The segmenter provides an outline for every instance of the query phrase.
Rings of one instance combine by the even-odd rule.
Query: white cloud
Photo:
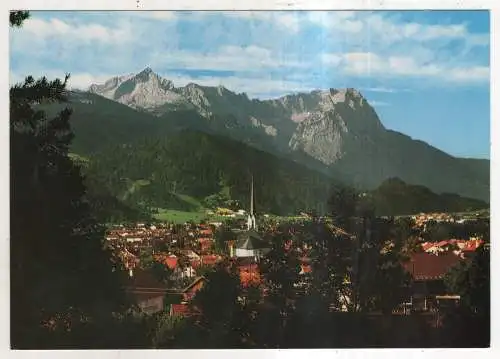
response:
[[[311,22],[328,29],[334,29],[343,33],[358,34],[365,37],[367,33],[371,39],[375,39],[379,42],[384,42],[388,44],[400,41],[406,41],[425,42],[434,40],[453,39],[461,39],[468,40],[469,38],[477,45],[488,45],[487,38],[470,33],[465,23],[444,25],[438,24],[428,24],[413,22],[402,22],[397,17],[373,12],[338,11],[339,12],[310,12],[307,18]]]
[[[217,12],[211,11],[209,12],[200,12],[199,15],[208,14],[222,14],[223,16],[230,17],[241,18],[249,20],[266,21],[277,25],[284,29],[294,32],[294,33],[300,30],[301,26],[301,19],[300,15],[296,12],[291,12],[281,11],[277,12],[271,11],[231,11]]]
[[[24,28],[11,31],[11,65],[18,73],[30,73],[39,68],[77,69],[78,74],[73,75],[71,86],[80,87],[125,72],[133,72],[148,65],[157,70],[171,72],[181,69],[185,71],[205,70],[235,72],[233,77],[200,78],[208,84],[218,83],[233,85],[234,90],[257,94],[311,89],[304,82],[329,85],[332,81],[345,87],[356,77],[391,79],[406,78],[439,79],[435,83],[451,82],[463,85],[488,82],[489,69],[484,62],[484,51],[475,46],[489,46],[489,34],[471,34],[465,24],[433,25],[414,22],[404,23],[396,16],[375,13],[347,11],[327,12],[275,12],[267,11],[203,12],[181,13],[160,11],[148,12],[127,12],[109,23],[109,16],[74,16],[69,19],[52,14],[50,19],[34,17],[26,22]],[[203,31],[182,31],[176,24],[181,21],[191,21],[190,25]],[[249,21],[233,22],[216,22],[218,16],[244,18]],[[284,80],[269,79],[268,72],[287,74]],[[386,87],[371,88],[371,92],[391,92]],[[463,41],[452,49],[447,46],[454,40]],[[314,23],[327,31],[310,27]],[[296,33],[308,26],[311,31]],[[136,21],[131,17],[139,17],[142,21]],[[90,74],[106,74],[106,76],[94,76]],[[398,86],[390,83],[382,83],[388,86]],[[253,91],[248,85],[256,86]]]
[[[233,71],[253,72],[272,69],[278,69],[283,67],[292,68],[301,68],[307,65],[290,57],[285,54],[276,55],[267,49],[253,45],[245,47],[235,46],[223,46],[216,51],[203,53],[192,51],[180,50],[165,54],[164,52],[153,54],[152,66],[156,68],[178,68],[196,70]]]
[[[466,82],[464,83],[480,81],[481,82],[488,81],[490,77],[490,71],[489,67],[483,66],[473,66],[475,67],[463,68],[455,68],[450,71],[450,80],[456,82]]]
[[[368,101],[371,106],[376,107],[384,107],[391,106],[391,104],[386,102],[380,101]]]
[[[280,79],[275,79],[268,77],[257,77],[223,76],[209,76],[193,77],[171,72],[160,73],[161,76],[170,79],[176,87],[184,86],[190,83],[195,83],[204,86],[217,86],[221,85],[236,93],[246,92],[249,97],[257,97],[261,98],[273,94],[280,94],[296,92],[302,92],[313,91],[314,87],[300,81],[292,81]]]
[[[337,67],[341,71],[346,74],[354,76],[365,77],[381,76],[390,77],[400,76],[403,77],[423,77],[438,78],[442,80],[467,83],[470,82],[489,81],[489,67],[485,66],[464,65],[458,66],[444,62],[432,62],[425,60],[425,57],[420,58],[407,56],[384,56],[370,52],[354,52],[356,53],[334,54],[322,54],[322,60],[324,64]]]
[[[126,26],[116,27],[107,27],[97,23],[79,24],[72,24],[56,18],[48,20],[37,18],[33,18],[26,21],[21,30],[26,33],[37,38],[45,38],[56,37],[65,38],[72,41],[82,41],[86,42],[95,41],[111,43],[127,42],[134,38],[131,27]]]
[[[337,11],[333,12],[317,11],[313,11],[308,14],[307,19],[314,24],[319,25],[325,28],[330,29],[334,29],[342,32],[351,33],[360,33],[364,27],[364,23],[358,19],[354,11]]]
[[[407,89],[390,88],[384,87],[369,87],[365,88],[362,88],[363,91],[371,92],[384,93],[393,93],[404,92],[408,92],[411,90]]]
[[[341,55],[335,54],[322,54],[321,57],[322,62],[330,66],[336,66],[340,64],[343,58]]]

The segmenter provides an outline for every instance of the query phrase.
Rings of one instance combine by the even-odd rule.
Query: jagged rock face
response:
[[[195,107],[201,115],[207,117],[212,115],[211,109],[211,105],[205,94],[205,93],[202,87],[194,83],[190,83],[184,87],[179,89],[180,92],[184,98],[195,106]]]
[[[259,128],[262,128],[267,135],[271,136],[276,137],[278,132],[276,128],[270,125],[266,125],[262,123],[257,119],[254,117],[250,117],[250,119],[252,126]]]
[[[182,103],[186,100],[183,97],[174,91],[174,87],[172,82],[162,78],[153,72],[150,68],[147,68],[136,75],[131,75],[114,78],[108,81],[103,85],[91,85],[89,91],[103,96],[134,108],[149,110],[168,104]]]
[[[98,94],[109,99],[115,99],[115,92],[118,87],[125,81],[133,77],[135,75],[123,75],[125,76],[120,76],[112,78],[107,81],[102,85],[94,84],[89,87],[89,92]]]
[[[349,131],[345,122],[339,115],[333,112],[325,113],[317,112],[311,114],[299,124],[296,131],[290,140],[289,145],[292,150],[300,150],[328,165],[335,163],[338,159],[342,158],[343,152],[343,146],[345,138]]]
[[[289,145],[292,150],[300,150],[328,165],[335,163],[344,156],[348,149],[354,149],[364,142],[373,142],[373,137],[378,135],[384,128],[375,112],[359,92],[353,89],[339,90],[332,89],[328,91],[317,91],[312,94],[316,101],[316,108],[314,112],[309,111],[301,113],[302,118],[290,140]]]
[[[238,140],[269,152],[280,154],[327,173],[335,172],[348,182],[362,188],[374,188],[387,178],[398,177],[408,183],[424,185],[437,192],[447,191],[482,199],[489,199],[489,163],[475,163],[450,156],[422,142],[384,128],[374,110],[360,93],[353,88],[343,89],[315,90],[308,93],[293,94],[270,100],[249,99],[246,94],[237,94],[221,86],[214,87],[202,86],[193,83],[183,87],[175,87],[172,82],[162,78],[148,68],[138,74],[114,77],[101,85],[92,85],[89,91],[125,105],[151,113],[160,117],[167,113],[188,109],[196,111],[208,121],[203,120],[187,123],[185,127],[208,128],[211,132]],[[80,99],[88,108],[93,104]]]
[[[264,142],[271,142],[283,151],[302,151],[327,165],[334,163],[340,159],[346,151],[346,145],[355,142],[352,136],[370,137],[370,133],[384,129],[375,112],[359,92],[353,89],[342,89],[316,90],[311,92],[288,95],[275,99],[262,101],[255,99],[250,100],[245,94],[237,94],[222,86],[212,87],[201,86],[194,83],[176,88],[172,82],[162,78],[148,67],[138,74],[112,78],[102,85],[92,85],[90,91],[137,109],[143,110],[159,115],[182,108],[194,109],[205,118],[212,119],[214,115],[219,115],[219,120],[224,121],[231,117],[236,121],[234,128],[241,128],[241,132],[251,129],[260,133]]]

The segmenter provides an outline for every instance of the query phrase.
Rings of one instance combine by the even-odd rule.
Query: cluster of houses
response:
[[[475,252],[484,242],[482,239],[472,237],[468,240],[456,239],[452,239],[435,242],[425,242],[421,243],[421,247],[423,252],[431,254],[438,255],[450,252],[462,258],[469,256]]]
[[[263,283],[258,264],[270,251],[271,245],[259,235],[253,208],[253,182],[251,192],[251,201],[245,228],[233,229],[234,238],[226,242],[229,255],[221,255],[215,251],[214,231],[221,223],[197,224],[186,224],[182,227],[167,224],[150,226],[138,224],[130,228],[118,226],[110,230],[107,236],[108,243],[129,273],[127,292],[132,295],[140,308],[147,313],[154,313],[167,309],[167,303],[171,315],[187,316],[196,314],[196,310],[189,304],[197,292],[204,286],[206,281],[204,274],[207,268],[212,268],[221,262],[233,264],[238,270],[241,283],[243,288]],[[429,311],[437,307],[439,302],[456,301],[460,298],[446,291],[443,279],[450,268],[479,248],[483,241],[474,237],[467,241],[454,239],[433,243],[421,243],[422,251],[411,254],[410,260],[402,264],[412,278],[412,283],[408,301],[401,305],[404,313],[417,310]],[[144,269],[141,260],[143,251],[152,249],[151,260],[163,264],[169,271],[169,280],[162,280],[154,276],[152,272]],[[290,240],[285,245],[285,250],[297,249],[300,261],[300,275],[306,275],[312,271],[308,254],[309,248],[305,244],[299,247],[293,246]],[[444,214],[421,215],[414,217],[416,224],[420,225],[430,220],[441,221],[452,221],[451,216]],[[329,229],[336,234],[353,237],[333,224],[328,224]],[[176,298],[167,302],[167,298]]]
[[[412,216],[411,218],[415,221],[415,227],[418,228],[422,228],[430,221],[434,221],[439,223],[446,222],[455,222],[455,218],[451,215],[446,213],[420,213],[420,214]]]
[[[480,213],[476,213],[475,215],[464,216],[460,216],[454,215],[447,213],[421,213],[410,217],[414,220],[414,227],[417,228],[425,229],[429,222],[444,223],[454,223],[461,224],[474,221],[480,218]]]

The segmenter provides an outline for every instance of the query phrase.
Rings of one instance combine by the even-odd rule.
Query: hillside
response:
[[[199,130],[228,137],[281,157],[293,160],[364,190],[375,188],[388,178],[397,177],[408,183],[425,186],[438,193],[449,192],[489,201],[489,161],[456,158],[422,142],[384,127],[377,114],[360,92],[353,88],[319,90],[303,93],[292,94],[269,100],[250,99],[246,94],[236,94],[223,86],[211,87],[191,83],[181,88],[147,68],[139,73],[113,78],[102,85],[92,85],[89,89],[93,94],[130,108],[141,111],[166,126],[165,122],[179,127]]]
[[[450,156],[437,150],[432,151],[428,145],[391,131],[379,131],[379,141],[386,142],[386,147],[373,145],[360,152],[360,157],[356,159],[351,151],[349,157],[344,156],[331,167],[342,167],[342,171],[326,173],[324,164],[310,156],[307,152],[299,149],[287,154],[280,152],[275,156],[270,148],[258,150],[257,145],[247,146],[239,134],[245,135],[248,142],[253,132],[238,131],[242,128],[232,116],[216,117],[209,121],[193,110],[174,111],[157,116],[141,111],[94,94],[78,92],[71,94],[69,106],[73,109],[71,121],[76,136],[72,144],[75,160],[83,164],[93,185],[92,189],[111,206],[110,212],[114,218],[121,215],[114,209],[121,208],[126,213],[141,217],[147,207],[187,212],[198,210],[179,199],[179,195],[191,196],[200,201],[229,187],[229,198],[237,200],[245,207],[248,193],[247,187],[250,170],[257,172],[256,179],[261,178],[261,210],[278,214],[293,214],[305,209],[325,210],[325,199],[333,183],[355,184],[359,189],[376,188],[378,181],[383,181],[385,177],[396,177],[394,167],[406,166],[407,170],[403,180],[410,183],[424,170],[429,157],[440,158],[441,169],[450,173]],[[436,206],[429,206],[424,199],[409,207],[398,207],[398,202],[414,203],[392,194],[381,202],[381,213],[405,213],[409,210],[423,211]],[[462,174],[460,178],[474,180],[474,174],[489,175],[489,167],[484,165],[488,161],[459,159]],[[407,153],[406,158],[413,153],[416,158],[412,162],[406,161],[395,151],[385,150],[399,146],[401,141],[412,144],[412,151]],[[451,192],[448,178],[442,175],[442,192]],[[449,200],[442,208],[466,210]],[[357,121],[358,134],[365,129],[362,118]],[[43,106],[53,112],[60,109],[60,105]],[[424,197],[428,195],[425,191],[419,194]],[[320,131],[313,127],[311,131]]]
[[[469,198],[461,197],[455,194],[446,193],[442,194],[437,194],[422,186],[410,185],[397,178],[392,178],[385,181],[376,189],[367,193],[369,200],[373,203],[377,215],[393,216],[415,214],[423,212],[461,212],[490,208],[487,202]]]
[[[178,194],[187,195],[203,201],[208,196],[223,192],[228,193],[228,198],[237,201],[246,209],[249,198],[250,175],[253,174],[256,195],[257,211],[285,215],[312,209],[324,212],[327,195],[334,181],[323,174],[308,169],[296,163],[278,158],[267,153],[225,138],[199,132],[186,130],[159,137],[147,137],[127,144],[111,145],[97,152],[89,154],[90,159],[86,174],[110,190],[112,194],[126,202],[140,203],[155,208],[178,208],[179,204]]]

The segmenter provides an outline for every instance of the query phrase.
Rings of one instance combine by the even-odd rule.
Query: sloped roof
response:
[[[141,289],[145,288],[149,290],[157,290],[161,291],[167,289],[167,285],[165,283],[161,282],[154,277],[151,272],[143,270],[135,270],[132,277],[128,277],[127,283],[127,287],[133,289]]]
[[[185,288],[181,291],[184,293],[186,293],[187,292],[197,284],[200,282],[205,281],[205,277],[201,276],[196,278],[194,278],[196,279]]]
[[[252,250],[252,249],[256,249],[269,248],[269,245],[262,239],[258,233],[252,230],[241,232],[238,236],[238,240],[236,244],[236,248]]]
[[[454,266],[460,262],[460,258],[451,252],[438,256],[424,252],[422,253],[414,253],[408,262],[403,263],[404,268],[412,275],[415,280],[429,280],[442,279],[447,272]]]

